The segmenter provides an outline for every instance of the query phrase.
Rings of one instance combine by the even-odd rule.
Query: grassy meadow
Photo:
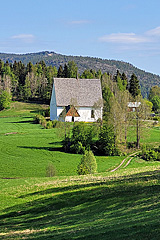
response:
[[[117,167],[125,157],[114,157],[96,156],[98,171],[95,175],[77,176],[77,167],[82,155],[64,153],[61,149],[61,136],[58,129],[45,129],[40,125],[33,123],[33,116],[37,113],[48,107],[44,105],[14,102],[9,110],[1,111],[0,114],[0,205],[0,239],[35,239],[39,240],[44,239],[85,239],[130,240],[160,239],[160,162],[146,162],[136,156],[132,158],[130,163],[126,165],[129,158],[124,163],[117,171],[111,172],[111,170]],[[159,127],[153,127],[151,126],[147,128],[147,138],[142,139],[142,142],[151,143],[157,145],[160,141]],[[51,162],[56,170],[56,177],[46,177],[46,168]]]

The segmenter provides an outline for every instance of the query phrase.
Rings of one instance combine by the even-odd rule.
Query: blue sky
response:
[[[7,1],[1,1],[0,8],[1,31],[0,32],[0,52],[13,53],[24,53],[44,51],[53,51],[62,54],[97,57],[107,59],[121,60],[132,64],[137,67],[156,74],[160,74],[160,0],[26,0],[9,0]]]

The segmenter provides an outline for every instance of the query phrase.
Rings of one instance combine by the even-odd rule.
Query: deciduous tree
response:
[[[90,149],[89,151],[85,151],[84,155],[82,156],[80,164],[78,165],[78,169],[77,171],[79,175],[93,174],[94,173],[97,171],[97,166],[96,159],[94,155]]]

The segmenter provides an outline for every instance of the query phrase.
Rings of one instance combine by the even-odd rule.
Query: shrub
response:
[[[137,144],[135,141],[133,142],[127,142],[127,147],[128,149],[135,148],[136,148]]]
[[[142,158],[147,161],[153,161],[160,160],[160,148],[156,149],[151,149],[149,146],[143,145],[142,150]]]
[[[71,146],[70,137],[68,136],[66,136],[62,142],[62,148],[63,148],[65,152],[70,152],[70,144]]]
[[[40,123],[45,129],[47,125],[47,123],[46,119],[42,119],[41,118]]]
[[[78,141],[77,143],[71,145],[70,150],[72,152],[79,154],[84,154],[85,152],[85,148],[82,144],[82,143]]]
[[[98,149],[100,154],[105,155],[113,156],[118,155],[120,154],[115,142],[115,136],[114,131],[112,126],[108,126],[106,123],[101,129],[99,136],[98,145]]]
[[[147,161],[153,161],[157,160],[157,156],[158,156],[157,152],[156,152],[152,149],[149,150],[144,153],[144,159]]]
[[[159,117],[157,116],[155,116],[154,118],[153,116],[153,120],[158,121],[159,121]]]
[[[56,170],[52,163],[49,163],[47,167],[46,168],[46,177],[52,177],[56,175]]]
[[[41,124],[42,120],[45,120],[44,116],[43,116],[39,114],[37,114],[34,118],[34,122],[38,124]]]
[[[46,125],[46,128],[49,129],[53,128],[53,124],[52,121],[48,121]]]
[[[55,127],[56,128],[62,128],[63,127],[65,123],[57,120],[53,120],[56,122]]]
[[[93,127],[84,123],[75,123],[77,124],[73,127],[72,131],[71,144],[71,148],[72,152],[77,153],[84,152],[84,148],[85,149],[89,150],[91,147],[93,143],[93,139],[94,135]]]
[[[82,156],[80,164],[79,163],[77,171],[79,175],[82,175],[91,174],[95,173],[97,169],[97,165],[95,157],[91,150],[87,151],[86,150],[83,156]]]
[[[50,117],[50,108],[46,109],[44,112],[44,116],[46,117]]]

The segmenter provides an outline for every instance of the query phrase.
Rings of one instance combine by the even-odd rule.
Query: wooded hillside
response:
[[[34,64],[43,60],[44,60],[47,66],[54,66],[58,69],[60,65],[64,66],[64,64],[70,61],[74,61],[77,64],[79,73],[81,74],[85,69],[93,69],[97,71],[100,69],[103,72],[101,73],[108,72],[113,75],[117,73],[116,72],[118,69],[120,72],[124,72],[129,79],[133,73],[136,75],[140,82],[142,95],[147,98],[150,88],[155,85],[156,85],[160,86],[160,76],[150,73],[144,71],[133,66],[132,64],[121,61],[110,60],[90,57],[74,56],[69,56],[58,54],[54,52],[50,52],[46,51],[44,52],[35,53],[23,54],[10,54],[0,53],[0,59],[5,62],[7,61],[10,63],[14,63],[14,61],[20,61],[26,65],[30,62]]]

